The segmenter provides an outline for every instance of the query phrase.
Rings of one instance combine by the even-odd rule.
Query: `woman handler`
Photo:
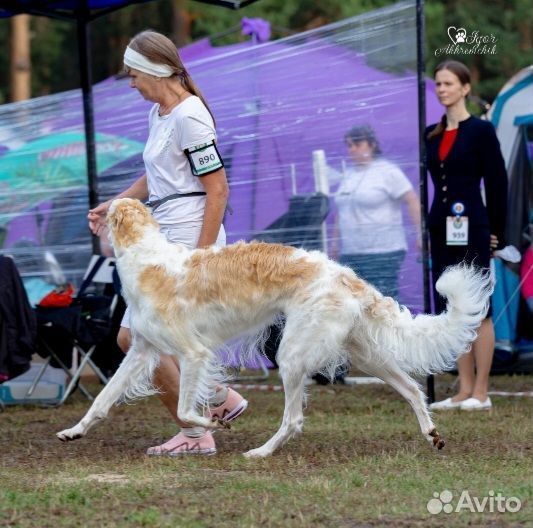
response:
[[[214,119],[204,99],[185,68],[173,43],[164,35],[150,31],[144,31],[133,38],[127,47],[124,56],[125,68],[131,79],[130,84],[146,99],[154,103],[149,115],[149,135],[143,154],[146,172],[126,190],[117,196],[149,200],[155,218],[169,241],[193,248],[213,245],[224,246],[226,237],[222,222],[228,195],[228,186],[222,160],[216,146],[216,135]],[[177,408],[179,393],[179,366],[172,357],[162,354],[160,364],[154,374],[154,385],[161,389],[160,398],[181,429],[179,433],[164,444],[148,449],[147,454],[176,456],[190,454],[214,454],[216,450],[212,433],[200,427],[191,427],[177,419]],[[220,386],[211,401],[211,415],[229,422],[246,410],[247,401],[231,389]],[[105,218],[111,200],[89,211],[89,225],[94,234],[100,235],[105,228]],[[131,347],[131,331],[127,310],[118,335],[118,344],[125,353]]]

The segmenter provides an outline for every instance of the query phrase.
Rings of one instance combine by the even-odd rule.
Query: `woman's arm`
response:
[[[206,192],[206,201],[202,228],[198,242],[197,247],[205,247],[215,243],[219,233],[226,207],[229,191],[225,170],[222,168],[214,172],[200,177],[199,180],[202,184]]]
[[[118,195],[115,199],[122,198],[134,198],[143,201],[148,199],[149,191],[148,193],[147,177],[145,173],[144,175],[139,178],[127,189]]]
[[[88,218],[89,222],[89,227],[93,234],[100,236],[103,232],[106,226],[106,214],[113,199],[111,199],[102,203],[93,209],[89,210]],[[145,174],[139,178],[127,189],[114,198],[136,198],[140,200],[146,200],[148,197],[147,175]]]
[[[418,197],[415,192],[411,189],[405,193],[402,197],[407,206],[408,212],[412,222],[416,229],[416,233],[417,247],[421,248],[421,213],[420,202]]]

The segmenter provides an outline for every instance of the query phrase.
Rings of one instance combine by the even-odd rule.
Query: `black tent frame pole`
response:
[[[86,6],[83,12],[79,13],[77,19],[77,35],[80,70],[80,82],[82,90],[85,135],[86,141],[86,154],[87,166],[89,207],[92,208],[96,206],[99,200],[97,171],[95,134],[93,101],[92,88],[92,78],[90,54],[90,42],[89,11]],[[98,237],[93,234],[91,238],[93,254],[100,254],[100,246]]]
[[[430,280],[429,247],[427,224],[428,204],[428,190],[426,156],[424,136],[426,125],[426,100],[425,93],[426,89],[425,76],[425,61],[424,46],[425,42],[424,11],[424,0],[416,0],[417,47],[417,68],[418,90],[418,112],[419,134],[419,163],[420,195],[422,213],[421,218],[422,252],[423,276],[423,291],[424,313],[431,313],[430,292]],[[435,402],[434,377],[431,375],[427,377],[427,395],[429,403]]]

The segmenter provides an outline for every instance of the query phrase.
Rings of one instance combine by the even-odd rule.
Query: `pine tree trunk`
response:
[[[29,15],[22,14],[12,17],[11,22],[11,58],[10,73],[11,101],[19,101],[31,98],[31,71],[30,48],[30,34],[29,29],[30,19]]]
[[[190,42],[192,20],[190,14],[186,9],[184,0],[174,0],[172,4],[173,16],[173,40],[177,47],[180,48]]]

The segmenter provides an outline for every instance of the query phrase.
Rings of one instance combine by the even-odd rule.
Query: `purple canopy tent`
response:
[[[347,155],[343,139],[344,133],[355,124],[368,123],[374,127],[386,158],[400,166],[418,189],[419,182],[417,83],[412,4],[384,10],[274,42],[254,45],[250,42],[222,48],[211,47],[207,40],[182,50],[182,56],[193,77],[204,93],[216,116],[220,149],[225,161],[231,189],[230,201],[235,213],[224,220],[230,240],[249,239],[287,211],[295,182],[298,194],[314,192],[312,152],[324,149],[329,166],[341,170]],[[118,100],[129,109],[129,121],[136,115],[130,138],[142,142],[146,133],[146,116],[150,105],[141,100],[136,93],[128,88],[126,80],[108,80],[95,88],[110,105]],[[415,248],[412,228],[410,232],[411,251],[404,267],[402,276],[407,279],[403,285],[402,301],[422,312],[420,255]],[[391,47],[403,47],[405,55],[398,67],[372,67],[370,63],[383,61],[382,41],[392,39]],[[427,81],[425,94],[429,121],[440,119],[441,108],[434,94],[433,82]],[[118,129],[106,130],[97,111],[97,129],[118,134]],[[368,34],[380,45],[374,49],[368,46]],[[367,46],[364,52],[359,49],[365,41]]]

